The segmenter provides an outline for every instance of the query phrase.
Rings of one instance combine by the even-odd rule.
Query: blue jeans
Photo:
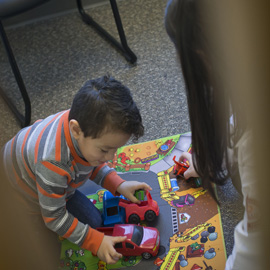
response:
[[[92,202],[82,193],[80,191],[76,190],[73,196],[67,201],[66,206],[67,210],[82,223],[90,225],[93,228],[101,227],[103,222],[102,219],[100,211],[96,208]]]

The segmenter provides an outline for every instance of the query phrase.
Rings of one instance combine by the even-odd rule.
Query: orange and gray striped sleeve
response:
[[[106,189],[116,196],[116,195],[120,195],[116,192],[118,186],[125,181],[125,180],[120,177],[116,172],[115,170],[111,168],[105,163],[95,168],[90,178],[92,180]]]
[[[36,177],[39,200],[39,202],[43,219],[47,227],[59,235],[80,246],[87,249],[96,254],[103,238],[103,234],[93,229],[88,225],[82,223],[75,217],[66,210],[67,191],[69,188],[69,183],[72,181],[71,176],[68,172],[69,169],[64,167],[63,165],[56,162],[41,161],[36,168]]]
[[[90,165],[78,157],[77,153],[73,152],[74,148],[73,144],[66,140],[67,132],[70,137],[69,129],[64,130],[68,123],[68,111],[55,119],[49,130],[49,126],[40,132],[36,141],[34,153],[36,182],[38,196],[42,217],[47,227],[59,235],[80,246],[87,249],[96,254],[103,238],[103,234],[91,228],[89,225],[81,223],[78,219],[68,212],[66,208],[66,201],[74,193],[76,189],[87,181],[93,169]]]
[[[105,164],[95,168],[82,158],[74,146],[76,142],[72,137],[69,130],[68,115],[69,111],[65,111],[51,116],[35,123],[31,126],[20,131],[5,147],[5,159],[7,167],[11,177],[13,186],[23,191],[27,197],[29,196],[38,203],[39,203],[43,219],[47,227],[61,236],[66,238],[72,242],[96,254],[103,238],[103,234],[82,223],[66,210],[66,201],[70,198],[77,188],[83,184],[91,177],[92,180],[106,188],[115,194],[117,188],[124,180],[119,177],[114,170],[110,168]]]

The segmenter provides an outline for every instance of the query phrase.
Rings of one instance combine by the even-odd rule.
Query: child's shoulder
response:
[[[43,119],[40,119],[34,122],[32,126],[27,127],[20,132],[19,136],[17,136],[16,140],[18,144],[24,144],[24,147],[27,147],[28,151],[32,151],[32,154],[39,156],[37,158],[41,156],[51,156],[50,152],[55,155],[57,151],[58,152],[63,152],[66,145],[65,126],[68,130],[68,111],[62,111],[48,116]]]

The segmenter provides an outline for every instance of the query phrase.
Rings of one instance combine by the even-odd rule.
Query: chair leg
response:
[[[112,10],[114,15],[115,21],[120,39],[121,43],[120,43],[113,37],[103,28],[96,22],[93,19],[90,15],[86,13],[82,5],[82,0],[77,0],[77,5],[79,12],[81,15],[82,19],[86,24],[90,25],[104,38],[108,41],[112,43],[116,48],[122,52],[127,61],[133,64],[136,62],[137,58],[136,56],[128,46],[125,35],[117,5],[115,0],[110,0]]]
[[[23,99],[25,106],[25,116],[22,115],[18,110],[10,98],[6,95],[4,91],[0,88],[0,94],[14,114],[16,118],[19,122],[22,127],[25,127],[29,125],[31,120],[31,103],[26,89],[20,72],[10,45],[8,39],[1,21],[0,22],[0,31],[1,37],[7,53],[12,70],[16,80]]]

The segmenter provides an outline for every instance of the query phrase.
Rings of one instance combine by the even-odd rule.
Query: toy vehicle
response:
[[[157,202],[153,200],[151,195],[148,190],[144,193],[147,200],[143,200],[140,204],[133,203],[122,196],[116,197],[112,195],[109,191],[105,191],[103,198],[103,214],[102,214],[104,226],[111,226],[115,224],[121,224],[125,223],[138,224],[141,220],[145,220],[150,222],[154,221],[159,214],[159,208]]]
[[[152,197],[149,191],[145,191],[145,193],[147,200],[141,201],[141,203],[137,204],[125,199],[120,199],[119,204],[119,206],[124,208],[126,213],[126,223],[134,224],[138,224],[141,220],[145,220],[149,222],[151,222],[155,220],[156,216],[160,215],[159,214],[159,207],[156,201],[152,199]]]
[[[183,207],[185,205],[194,205],[195,201],[194,195],[193,197],[191,194],[187,194],[183,196],[181,196],[178,200],[174,200],[171,202],[174,207]]]
[[[111,192],[107,191],[105,191],[103,197],[103,214],[102,212],[103,224],[105,226],[112,226],[115,224],[121,224],[125,223],[126,217],[125,209],[119,206],[119,202],[121,198],[124,199],[124,196],[114,196]]]
[[[129,224],[117,224],[112,227],[105,227],[97,228],[98,231],[102,232],[106,235],[111,236],[127,236],[126,240],[120,243],[116,243],[114,247],[115,247],[116,251],[120,253],[124,256],[141,256],[145,259],[149,259],[153,256],[156,256],[158,253],[160,242],[160,236],[159,232],[156,228],[148,227],[144,227],[139,225]]]
[[[173,172],[176,176],[181,175],[179,176],[183,176],[184,172],[189,168],[189,165],[187,163],[183,162],[179,162],[175,160],[176,156],[175,157],[174,155],[173,160],[175,164],[174,169],[173,167]]]

